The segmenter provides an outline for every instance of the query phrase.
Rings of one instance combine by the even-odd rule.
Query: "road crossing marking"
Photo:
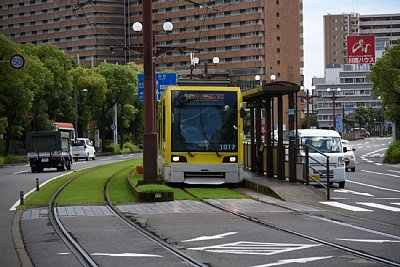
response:
[[[254,266],[251,267],[268,267],[273,266],[284,265],[294,263],[306,263],[318,260],[328,259],[334,257],[332,256],[326,256],[322,257],[312,257],[304,258],[290,259],[280,260],[276,262],[267,264],[260,265]]]
[[[356,202],[356,204],[364,205],[367,206],[381,209],[390,211],[399,212],[400,212],[400,208],[394,207],[389,206],[381,204],[369,202]]]
[[[348,210],[355,211],[360,211],[371,212],[374,210],[371,210],[363,208],[350,205],[341,203],[340,202],[332,201],[324,201],[326,202],[321,202],[319,203],[331,206]]]
[[[190,250],[204,251],[208,252],[219,253],[226,253],[246,255],[271,255],[286,252],[302,249],[312,248],[314,247],[321,246],[321,244],[298,244],[276,243],[268,243],[254,242],[241,241],[237,242],[224,244],[205,247],[191,248],[187,248]]]
[[[366,196],[373,197],[375,196],[368,193],[363,193],[350,190],[344,189],[337,189],[339,190],[334,190],[334,192],[341,193],[348,193],[357,195],[361,195]]]
[[[201,241],[208,240],[221,239],[225,237],[226,236],[230,235],[237,234],[237,232],[227,232],[229,233],[220,234],[212,236],[203,236],[196,238],[180,241],[182,242],[186,242]]]
[[[322,202],[319,202],[319,203],[330,206],[343,209],[357,212],[362,211],[373,212],[373,210],[366,209],[361,207],[351,205],[342,203],[335,201],[326,201]],[[400,212],[400,208],[371,202],[354,202],[357,204],[379,209],[391,211],[396,212]],[[400,203],[391,203],[389,204],[396,205],[400,205]]]
[[[347,241],[358,242],[375,243],[399,243],[400,241],[400,240],[379,240],[363,239],[335,239],[338,240]]]
[[[90,255],[95,256],[101,256],[118,257],[164,257],[160,255],[151,254],[147,254],[129,253],[122,253],[118,254],[106,253],[93,253]]]

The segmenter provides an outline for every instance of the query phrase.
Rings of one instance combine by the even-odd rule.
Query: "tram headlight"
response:
[[[186,157],[183,156],[173,155],[171,157],[172,162],[187,162],[187,161]]]
[[[223,159],[223,163],[237,163],[238,161],[238,157],[236,156],[225,156]]]

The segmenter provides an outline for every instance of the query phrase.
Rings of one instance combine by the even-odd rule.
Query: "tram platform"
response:
[[[265,192],[270,195],[277,197],[277,198],[285,201],[299,204],[303,204],[312,205],[321,201],[326,201],[327,199],[326,189],[316,187],[313,185],[307,185],[297,182],[294,183],[289,181],[288,179],[284,180],[280,180],[276,178],[259,175],[255,173],[248,171],[244,171],[244,180],[247,187],[259,192]]]

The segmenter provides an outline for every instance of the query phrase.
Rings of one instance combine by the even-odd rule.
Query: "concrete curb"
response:
[[[255,191],[259,193],[265,194],[280,200],[284,200],[282,197],[271,188],[267,186],[258,184],[252,181],[245,179],[243,179],[244,187]]]
[[[33,265],[30,257],[24,245],[22,234],[21,235],[20,223],[23,211],[19,210],[17,210],[15,214],[13,220],[12,229],[13,243],[14,241],[15,250],[17,253],[20,263],[22,267],[33,267]]]

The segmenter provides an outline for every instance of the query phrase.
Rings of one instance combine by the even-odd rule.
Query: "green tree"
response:
[[[25,59],[25,67],[19,70],[15,70],[9,65],[4,66],[4,75],[0,84],[0,118],[7,118],[6,135],[6,145],[4,154],[8,156],[10,149],[10,144],[12,139],[18,137],[22,134],[23,128],[27,121],[27,116],[32,107],[35,94],[35,92],[41,92],[50,81],[51,73],[46,69],[38,58],[25,53],[21,45],[17,45],[3,35],[0,35],[0,53],[3,57],[8,59],[13,54],[18,53],[23,55]]]
[[[79,116],[77,128],[78,128],[78,135],[81,136],[83,132],[87,131],[87,126],[90,121],[96,123],[101,122],[101,107],[106,99],[107,85],[105,78],[93,69],[89,69],[79,66],[69,71],[68,74],[72,82],[73,90],[68,98],[71,103],[74,104],[74,93],[77,97],[77,101],[78,115]],[[86,88],[87,93],[82,92]],[[73,114],[75,118],[74,111]]]
[[[60,50],[55,46],[50,44],[39,46],[28,44],[23,46],[25,52],[37,57],[42,63],[51,73],[50,82],[46,84],[42,91],[36,92],[32,111],[34,115],[34,125],[36,126],[36,130],[48,130],[49,127],[52,127],[52,122],[57,121],[71,121],[73,113],[73,108],[70,96],[72,93],[72,84],[68,72],[72,67],[72,62],[68,55]]]
[[[396,139],[400,139],[400,40],[398,40],[396,45],[391,47],[386,47],[382,57],[379,59],[368,74],[367,77],[373,84],[373,95],[376,97],[381,95],[381,101],[382,107],[385,107],[385,117],[395,122],[396,128]]]
[[[101,104],[101,111],[100,118],[101,116],[100,129],[102,130],[101,134],[103,149],[105,149],[105,138],[106,136],[105,129],[111,130],[105,125],[111,125],[112,111],[113,106],[117,103],[122,109],[120,112],[123,119],[125,110],[124,109],[125,105],[134,103],[134,98],[137,91],[137,79],[133,72],[136,70],[129,65],[121,65],[102,63],[95,70],[104,77],[107,83],[107,88],[105,101]],[[119,130],[121,136],[123,136],[122,127]]]

